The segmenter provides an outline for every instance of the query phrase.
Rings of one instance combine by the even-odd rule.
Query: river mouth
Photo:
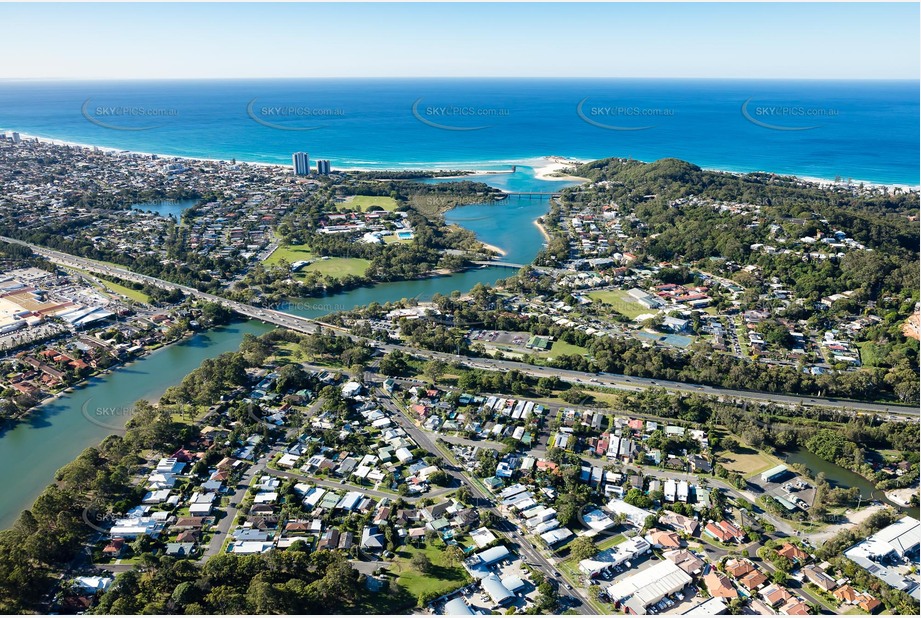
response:
[[[475,233],[481,242],[498,247],[506,252],[501,261],[520,264],[530,264],[544,246],[544,238],[534,221],[549,212],[550,200],[524,196],[510,196],[505,200],[458,206],[447,211],[444,216],[447,223],[454,223]],[[283,310],[301,317],[316,319],[340,311],[347,311],[373,303],[395,302],[403,299],[430,300],[435,294],[448,295],[453,291],[466,292],[478,284],[493,285],[498,281],[515,275],[516,269],[500,266],[471,269],[453,274],[402,281],[379,283],[312,298],[291,298]],[[502,190],[541,193],[556,192],[565,187],[579,185],[573,181],[549,181],[536,178],[534,168],[519,165],[514,172],[466,177],[424,179],[426,184],[474,180]]]

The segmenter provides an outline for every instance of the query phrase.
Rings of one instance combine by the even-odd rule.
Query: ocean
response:
[[[919,185],[919,85],[917,81],[871,81],[495,79],[324,79],[320,80],[93,81],[0,81],[0,129],[102,147],[179,156],[290,164],[293,151],[309,151],[311,160],[330,159],[333,168],[508,169],[512,164],[537,165],[538,157],[561,156],[586,160],[614,156],[650,161],[667,156],[685,159],[706,168],[745,172],[764,171],[828,179],[849,179],[888,184]]]

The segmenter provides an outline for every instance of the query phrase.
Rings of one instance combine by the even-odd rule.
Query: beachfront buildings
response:
[[[292,163],[295,176],[296,175],[310,175],[309,158],[309,153],[305,152],[297,152],[292,155]]]

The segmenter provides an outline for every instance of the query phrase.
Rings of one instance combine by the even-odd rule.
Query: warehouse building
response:
[[[474,615],[474,613],[465,602],[463,598],[459,597],[446,602],[444,608],[444,615]]]
[[[489,596],[494,603],[498,605],[502,605],[514,599],[515,595],[509,590],[495,574],[491,573],[480,580],[480,584],[482,588]]]
[[[613,602],[622,602],[627,609],[638,616],[647,614],[646,608],[660,601],[664,598],[681,590],[692,581],[692,577],[672,562],[666,560],[658,563],[638,573],[613,584],[607,588],[607,594]]]
[[[762,473],[760,478],[764,482],[771,482],[779,479],[788,472],[787,466],[783,465],[778,465]]]
[[[491,573],[489,569],[490,566],[504,559],[511,554],[505,545],[498,545],[475,554],[464,561],[464,566],[475,579],[481,579],[487,576]]]

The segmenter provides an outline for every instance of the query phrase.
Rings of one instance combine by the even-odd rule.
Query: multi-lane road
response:
[[[408,354],[429,359],[435,358],[469,367],[500,371],[516,370],[533,377],[558,377],[574,384],[637,391],[654,388],[719,397],[729,400],[746,400],[791,405],[820,406],[841,409],[855,414],[868,413],[904,418],[921,416],[918,407],[901,405],[782,394],[726,388],[614,374],[594,374],[562,369],[536,366],[513,361],[476,358],[417,349],[409,346],[371,342],[384,351],[400,350]],[[241,315],[305,333],[314,333],[320,328],[357,340],[370,341],[351,334],[344,329],[315,320],[268,308],[263,308],[231,300],[190,287],[134,272],[128,269],[87,259],[6,237],[0,236],[0,240],[29,247],[36,253],[57,264],[168,289],[178,289],[192,297],[221,304]]]

